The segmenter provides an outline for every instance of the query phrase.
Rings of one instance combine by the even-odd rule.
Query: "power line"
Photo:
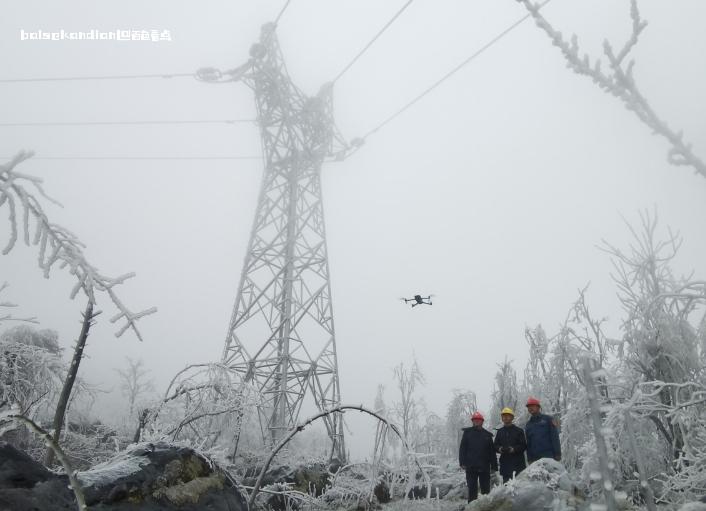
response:
[[[195,77],[194,73],[173,73],[169,74],[150,74],[128,75],[87,76],[57,77],[26,78],[14,79],[0,79],[0,83],[14,83],[37,82],[64,81],[100,80],[127,79],[137,79],[160,78],[168,79],[182,77]]]
[[[354,64],[374,43],[386,30],[402,13],[412,2],[414,0],[408,0],[397,12],[383,27],[349,63],[339,73],[332,81],[333,84],[346,73]]]
[[[95,125],[157,125],[180,124],[231,124],[256,122],[256,119],[225,119],[221,120],[148,120],[126,121],[89,121],[45,122],[28,122],[6,123],[0,123],[0,127],[16,127],[39,126],[72,126]]]
[[[382,122],[376,127],[361,137],[362,141],[366,139],[371,135],[375,133],[390,122],[419,101],[470,62],[483,53],[527,19],[531,17],[531,14],[527,14],[504,30],[474,53],[455,67],[429,87],[398,110]],[[546,0],[538,7],[542,8],[552,0]]]
[[[256,160],[261,160],[263,156],[34,156],[29,160]],[[0,156],[0,159],[10,159],[13,157],[7,156]]]

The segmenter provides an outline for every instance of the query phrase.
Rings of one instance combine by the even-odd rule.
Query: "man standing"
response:
[[[561,451],[558,428],[558,425],[553,417],[540,413],[540,402],[536,398],[530,397],[527,402],[526,406],[531,416],[525,427],[527,443],[527,455],[529,464],[541,458],[552,458],[558,461],[561,461]]]
[[[498,470],[497,459],[493,445],[493,437],[491,433],[483,428],[484,416],[476,411],[471,417],[472,427],[464,428],[459,451],[459,465],[465,470],[468,489],[468,502],[475,500],[478,495],[478,487],[480,483],[481,494],[487,494],[490,490],[490,472]]]
[[[527,447],[524,431],[520,428],[513,424],[514,417],[514,413],[512,409],[506,407],[501,412],[501,418],[503,425],[497,432],[495,437],[494,444],[496,450],[500,455],[500,469],[499,471],[503,478],[503,484],[526,468],[525,458],[524,453]]]

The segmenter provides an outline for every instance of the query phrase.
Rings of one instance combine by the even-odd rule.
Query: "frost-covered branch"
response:
[[[244,408],[256,406],[252,388],[238,380],[236,375],[226,365],[215,363],[192,364],[178,371],[171,381],[160,401],[147,412],[142,429],[148,429],[153,437],[160,438],[168,435],[174,439],[191,431],[188,435],[197,442],[209,441],[214,442],[223,432],[233,430],[233,425],[214,423],[214,420],[226,421],[234,417],[242,417]],[[235,423],[234,429],[238,430],[239,424]]]
[[[559,48],[567,62],[567,66],[577,74],[589,77],[603,91],[616,97],[646,125],[656,134],[665,138],[671,146],[668,152],[667,160],[671,165],[692,167],[696,173],[706,178],[706,164],[692,150],[692,145],[683,141],[683,133],[673,131],[655,112],[638,88],[633,74],[634,60],[625,61],[638,42],[639,37],[648,23],[641,19],[636,0],[631,0],[631,10],[632,30],[628,40],[617,54],[609,41],[605,40],[603,44],[604,53],[608,63],[608,70],[604,70],[600,59],[592,60],[588,54],[580,55],[577,35],[573,35],[570,42],[566,41],[560,31],[555,30],[540,12],[540,5],[528,0],[516,0],[524,6],[533,18],[537,26],[549,36],[553,45]]]
[[[296,434],[304,430],[309,425],[315,421],[334,413],[341,413],[347,410],[357,410],[367,414],[386,424],[401,440],[407,452],[411,452],[404,436],[396,425],[390,422],[384,417],[373,411],[366,408],[361,405],[341,405],[321,412],[305,420],[291,429],[287,436],[282,439],[273,449],[263,466],[251,493],[248,506],[252,507],[265,475],[272,461],[280,450],[286,446]],[[424,476],[427,482],[427,498],[431,498],[431,485],[427,473],[419,462],[415,456],[414,460],[417,466]]]
[[[53,267],[67,268],[77,281],[70,294],[72,300],[82,289],[92,303],[96,304],[95,291],[107,293],[119,312],[109,320],[114,323],[121,320],[125,322],[115,334],[118,338],[128,329],[132,329],[138,338],[143,339],[135,323],[140,319],[157,311],[155,307],[139,312],[133,312],[126,307],[115,292],[115,287],[135,275],[131,273],[114,278],[103,275],[91,264],[87,261],[83,253],[85,246],[75,235],[65,228],[51,222],[45,213],[38,198],[29,192],[23,185],[28,184],[35,188],[42,198],[59,205],[43,191],[41,178],[16,172],[14,167],[31,157],[34,153],[21,151],[9,162],[0,166],[0,207],[6,204],[9,211],[10,237],[6,246],[2,251],[3,256],[7,254],[15,247],[21,229],[24,243],[29,246],[30,242],[39,247],[38,264],[47,279]],[[30,220],[34,222],[34,233],[31,237]]]

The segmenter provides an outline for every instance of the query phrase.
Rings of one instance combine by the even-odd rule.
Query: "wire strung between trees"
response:
[[[29,78],[11,79],[0,79],[0,83],[13,83],[36,82],[65,81],[101,80],[128,79],[139,79],[162,78],[167,79],[185,77],[189,77],[193,78],[196,75],[193,73],[173,73],[169,74],[149,74],[127,75],[88,76],[56,77]]]
[[[375,42],[412,2],[414,0],[408,0],[386,24],[382,28],[366,45],[339,73],[330,83],[334,83],[344,75],[355,63]]]
[[[386,125],[411,107],[465,66],[479,56],[504,37],[526,20],[531,17],[531,14],[527,14],[504,30],[474,53],[455,67],[429,87],[398,110],[382,122],[359,139],[363,141]],[[541,9],[552,0],[546,0],[538,6]]]
[[[263,156],[33,156],[29,160],[118,160],[261,160]],[[13,159],[12,157],[4,156],[0,156],[0,159],[7,160]]]
[[[258,122],[254,119],[226,119],[222,120],[149,120],[127,121],[88,121],[32,122],[0,123],[0,127],[15,127],[38,126],[73,126],[96,125],[158,125],[181,124],[225,124],[248,123],[253,123]]]

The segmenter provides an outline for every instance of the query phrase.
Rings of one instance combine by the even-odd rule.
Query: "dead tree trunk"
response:
[[[53,422],[53,432],[52,437],[54,442],[58,444],[60,435],[64,422],[66,411],[83,353],[89,332],[90,328],[93,324],[93,319],[101,312],[93,313],[93,303],[89,300],[85,311],[83,314],[82,328],[74,350],[74,355],[65,380],[56,410]],[[45,458],[45,465],[50,466],[54,460],[54,451],[48,448]]]

